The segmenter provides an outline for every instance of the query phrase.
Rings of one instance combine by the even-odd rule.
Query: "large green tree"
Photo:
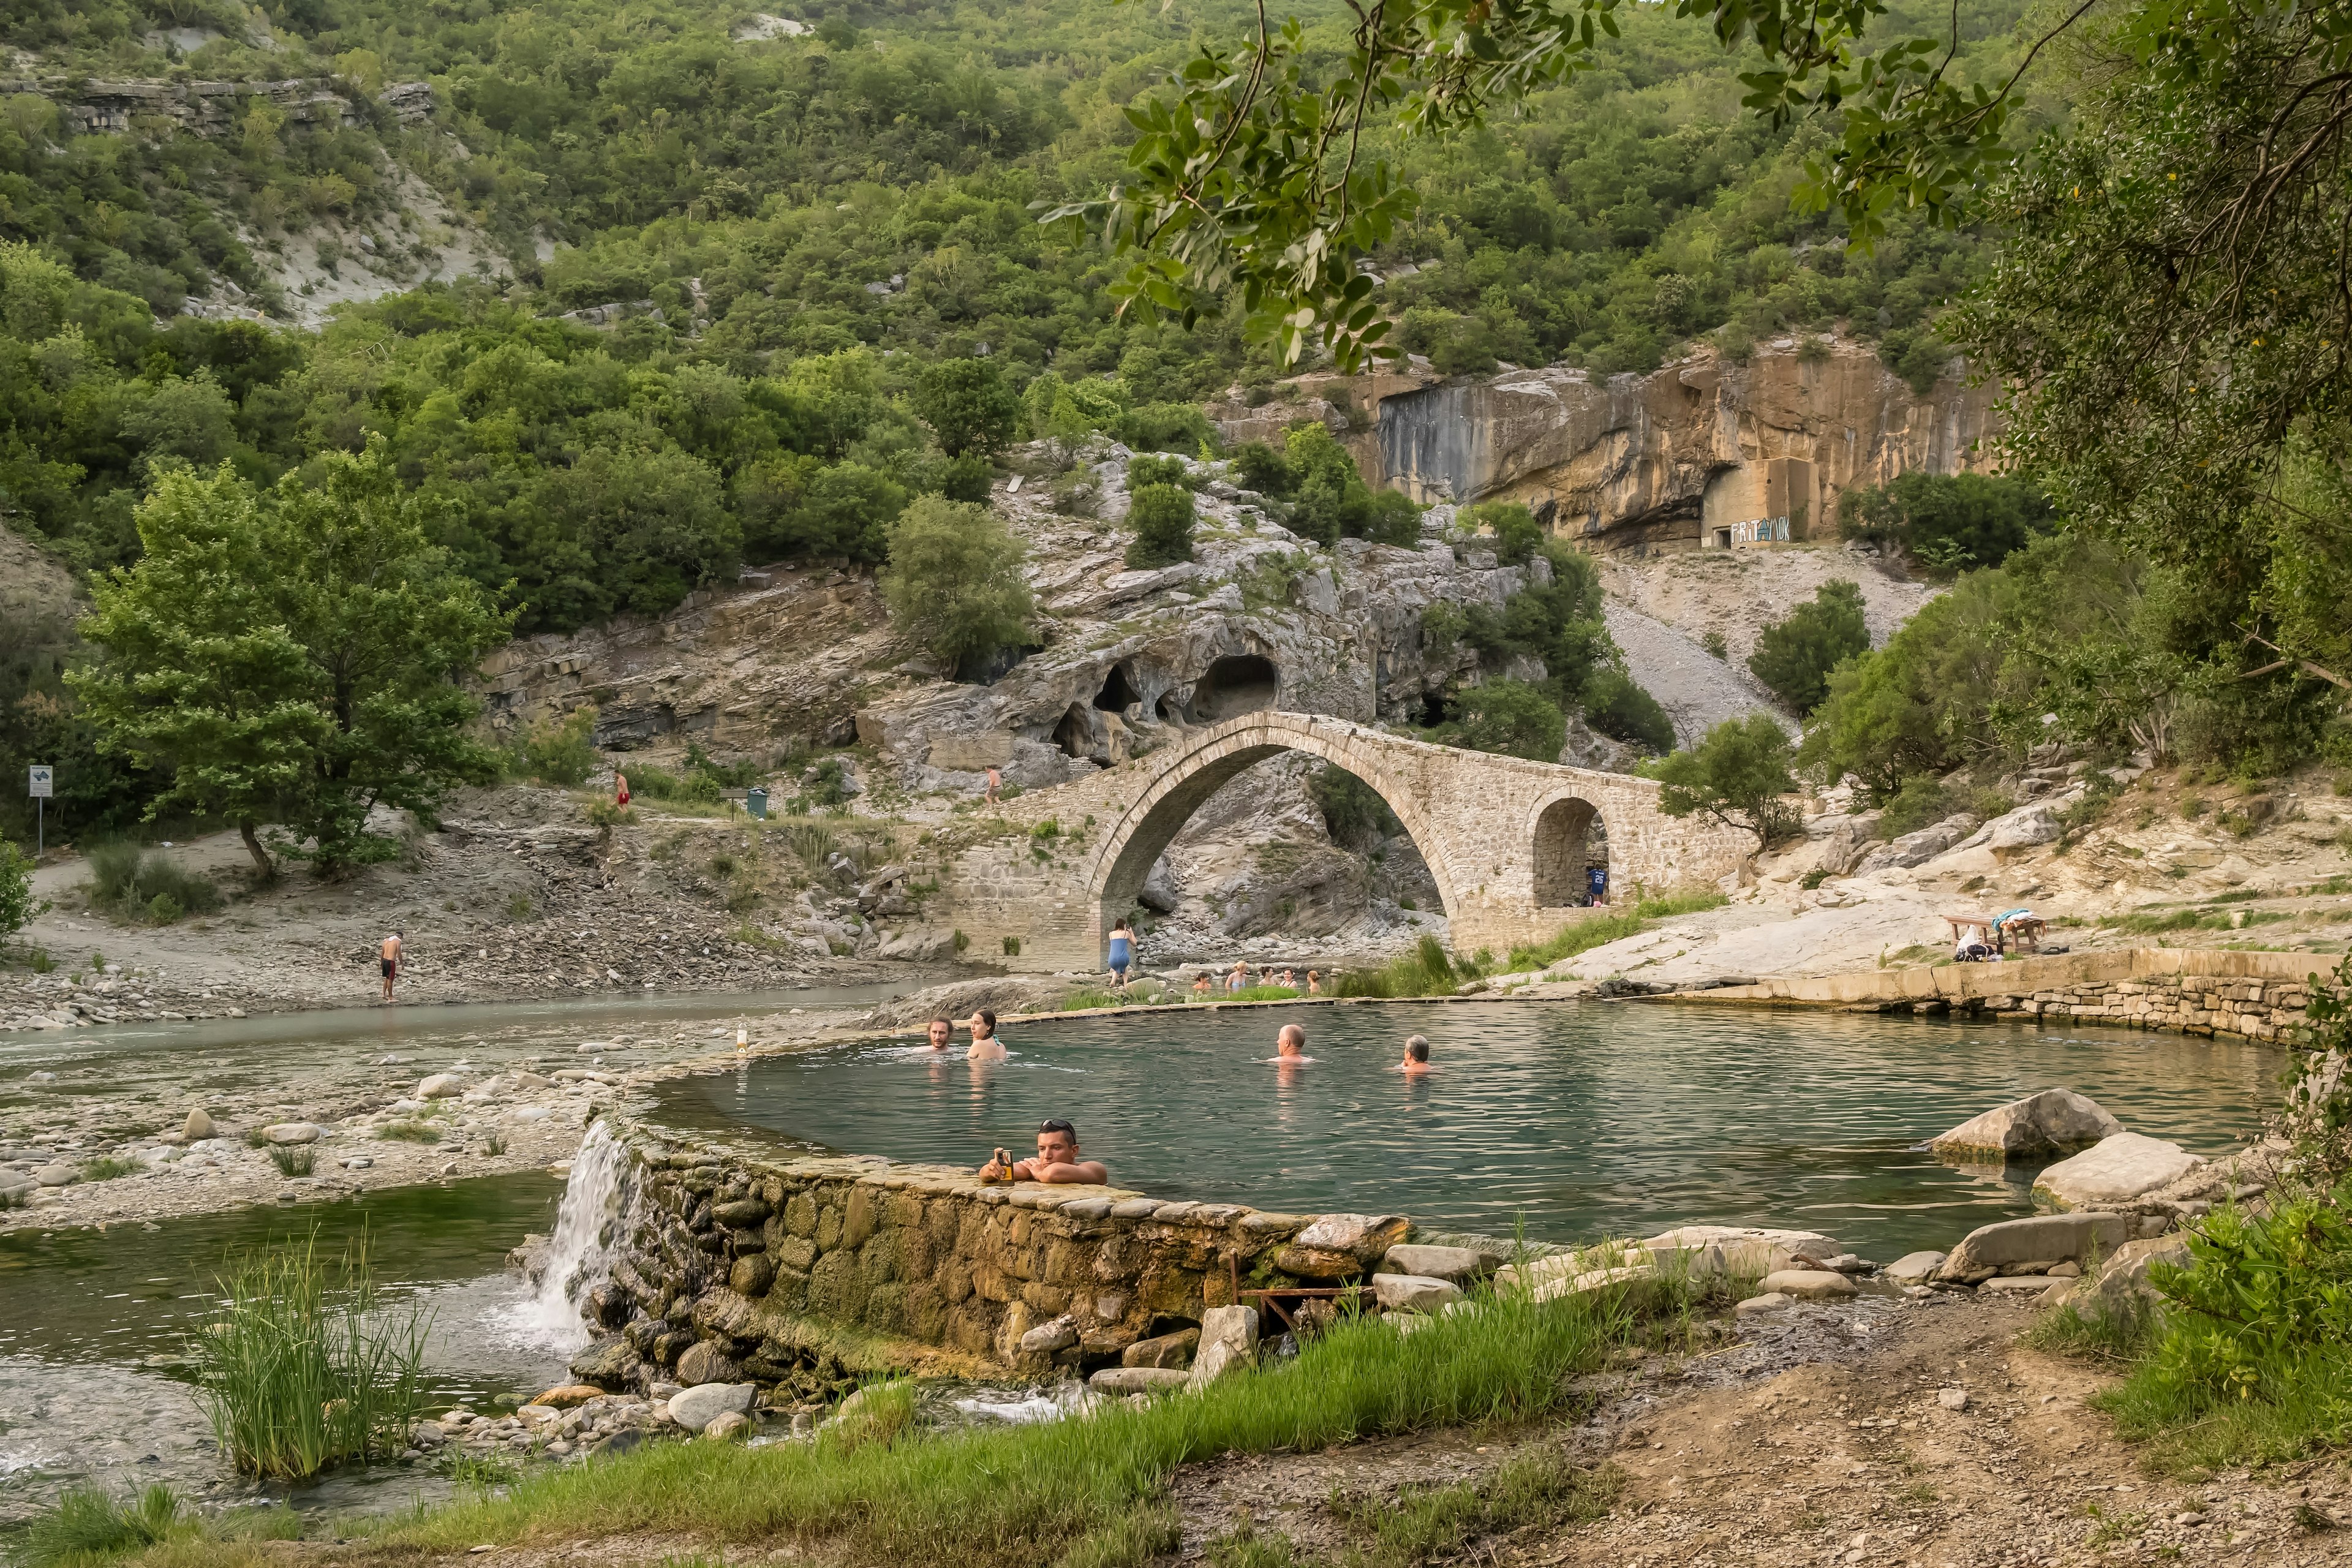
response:
[[[1813,600],[1797,605],[1784,618],[1765,627],[1748,662],[1751,674],[1801,714],[1810,714],[1827,694],[1829,675],[1841,662],[1869,651],[1870,642],[1859,584],[1850,580],[1837,579],[1821,585]]]
[[[259,829],[282,823],[280,848],[331,872],[389,854],[392,845],[367,831],[368,814],[379,805],[430,816],[454,785],[494,777],[493,755],[467,731],[478,705],[459,683],[478,658],[507,637],[510,621],[427,540],[433,507],[400,488],[380,441],[360,456],[331,455],[315,488],[289,478],[264,492],[232,472],[167,468],[137,512],[142,560],[96,580],[83,633],[105,650],[103,662],[69,679],[108,747],[147,767],[170,767],[173,783],[149,807],[173,805],[234,821],[261,873],[276,869]]]
[[[917,499],[888,527],[889,563],[879,574],[879,584],[895,623],[951,670],[983,658],[1028,637],[1034,602],[1022,572],[1025,552],[995,513],[979,505],[927,495]]]
[[[1790,740],[1772,715],[1756,711],[1744,719],[1718,721],[1697,746],[1675,752],[1643,770],[1662,784],[1658,806],[1670,816],[1698,815],[1754,833],[1764,848],[1792,828],[1796,816],[1781,798],[1795,789]]]

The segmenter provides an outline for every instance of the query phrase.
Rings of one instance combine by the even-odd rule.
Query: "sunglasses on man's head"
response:
[[[1075,1138],[1075,1127],[1069,1121],[1059,1119],[1051,1119],[1041,1123],[1038,1130],[1040,1133],[1058,1133]]]

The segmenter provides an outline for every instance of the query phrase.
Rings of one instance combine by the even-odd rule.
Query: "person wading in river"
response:
[[[404,951],[403,931],[397,930],[380,943],[380,962],[383,1002],[389,1005],[394,999],[394,986]]]
[[[1108,1180],[1108,1169],[1102,1163],[1084,1160],[1073,1123],[1066,1120],[1054,1119],[1044,1121],[1038,1130],[1035,1158],[1013,1162],[1008,1150],[998,1148],[978,1173],[984,1182],[1027,1181],[1043,1183],[1105,1184]]]
[[[929,1021],[927,1031],[929,1049],[934,1053],[944,1053],[950,1046],[954,1026],[950,1020],[942,1016]]]
[[[1429,1042],[1425,1037],[1417,1034],[1409,1037],[1404,1046],[1404,1058],[1393,1069],[1409,1077],[1418,1077],[1438,1070],[1429,1061]]]
[[[1266,1059],[1270,1062],[1286,1067],[1312,1063],[1316,1059],[1307,1056],[1304,1051],[1305,1035],[1302,1027],[1295,1024],[1286,1024],[1277,1032],[1277,1056]]]
[[[969,1060],[1003,1060],[1008,1054],[1003,1044],[995,1038],[996,1017],[992,1012],[982,1009],[975,1012],[967,1023],[972,1037],[967,1055]]]
[[[1121,916],[1115,923],[1108,939],[1108,966],[1114,985],[1123,991],[1128,984],[1129,970],[1133,967],[1135,941],[1134,933],[1127,919]]]

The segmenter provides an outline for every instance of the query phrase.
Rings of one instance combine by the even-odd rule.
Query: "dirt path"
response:
[[[1707,1568],[1735,1564],[1903,1563],[1936,1568],[2004,1568],[2010,1564],[2259,1563],[2273,1568],[2352,1562],[2352,1530],[2316,1532],[2295,1521],[2299,1506],[2352,1526],[2352,1475],[2340,1461],[2307,1464],[2257,1480],[2238,1472],[2195,1483],[2150,1477],[2087,1398],[2108,1381],[2091,1368],[2033,1352],[2019,1342],[2032,1310],[1999,1300],[1942,1297],[1925,1302],[1795,1307],[1774,1318],[1741,1322],[1735,1342],[1698,1359],[1648,1358],[1586,1424],[1563,1436],[1582,1459],[1610,1466],[1619,1489],[1608,1517],[1589,1524],[1524,1531],[1480,1544],[1463,1560],[1505,1567]],[[1351,1539],[1334,1504],[1392,1501],[1399,1489],[1475,1479],[1527,1447],[1527,1436],[1448,1432],[1310,1455],[1235,1458],[1186,1470],[1177,1483],[1188,1562],[1242,1522],[1290,1536],[1308,1563],[1344,1557]]]

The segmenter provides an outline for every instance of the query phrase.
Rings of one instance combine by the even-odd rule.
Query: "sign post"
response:
[[[37,862],[45,848],[45,801],[53,795],[54,769],[51,765],[33,764],[28,771],[29,795],[37,801]]]

